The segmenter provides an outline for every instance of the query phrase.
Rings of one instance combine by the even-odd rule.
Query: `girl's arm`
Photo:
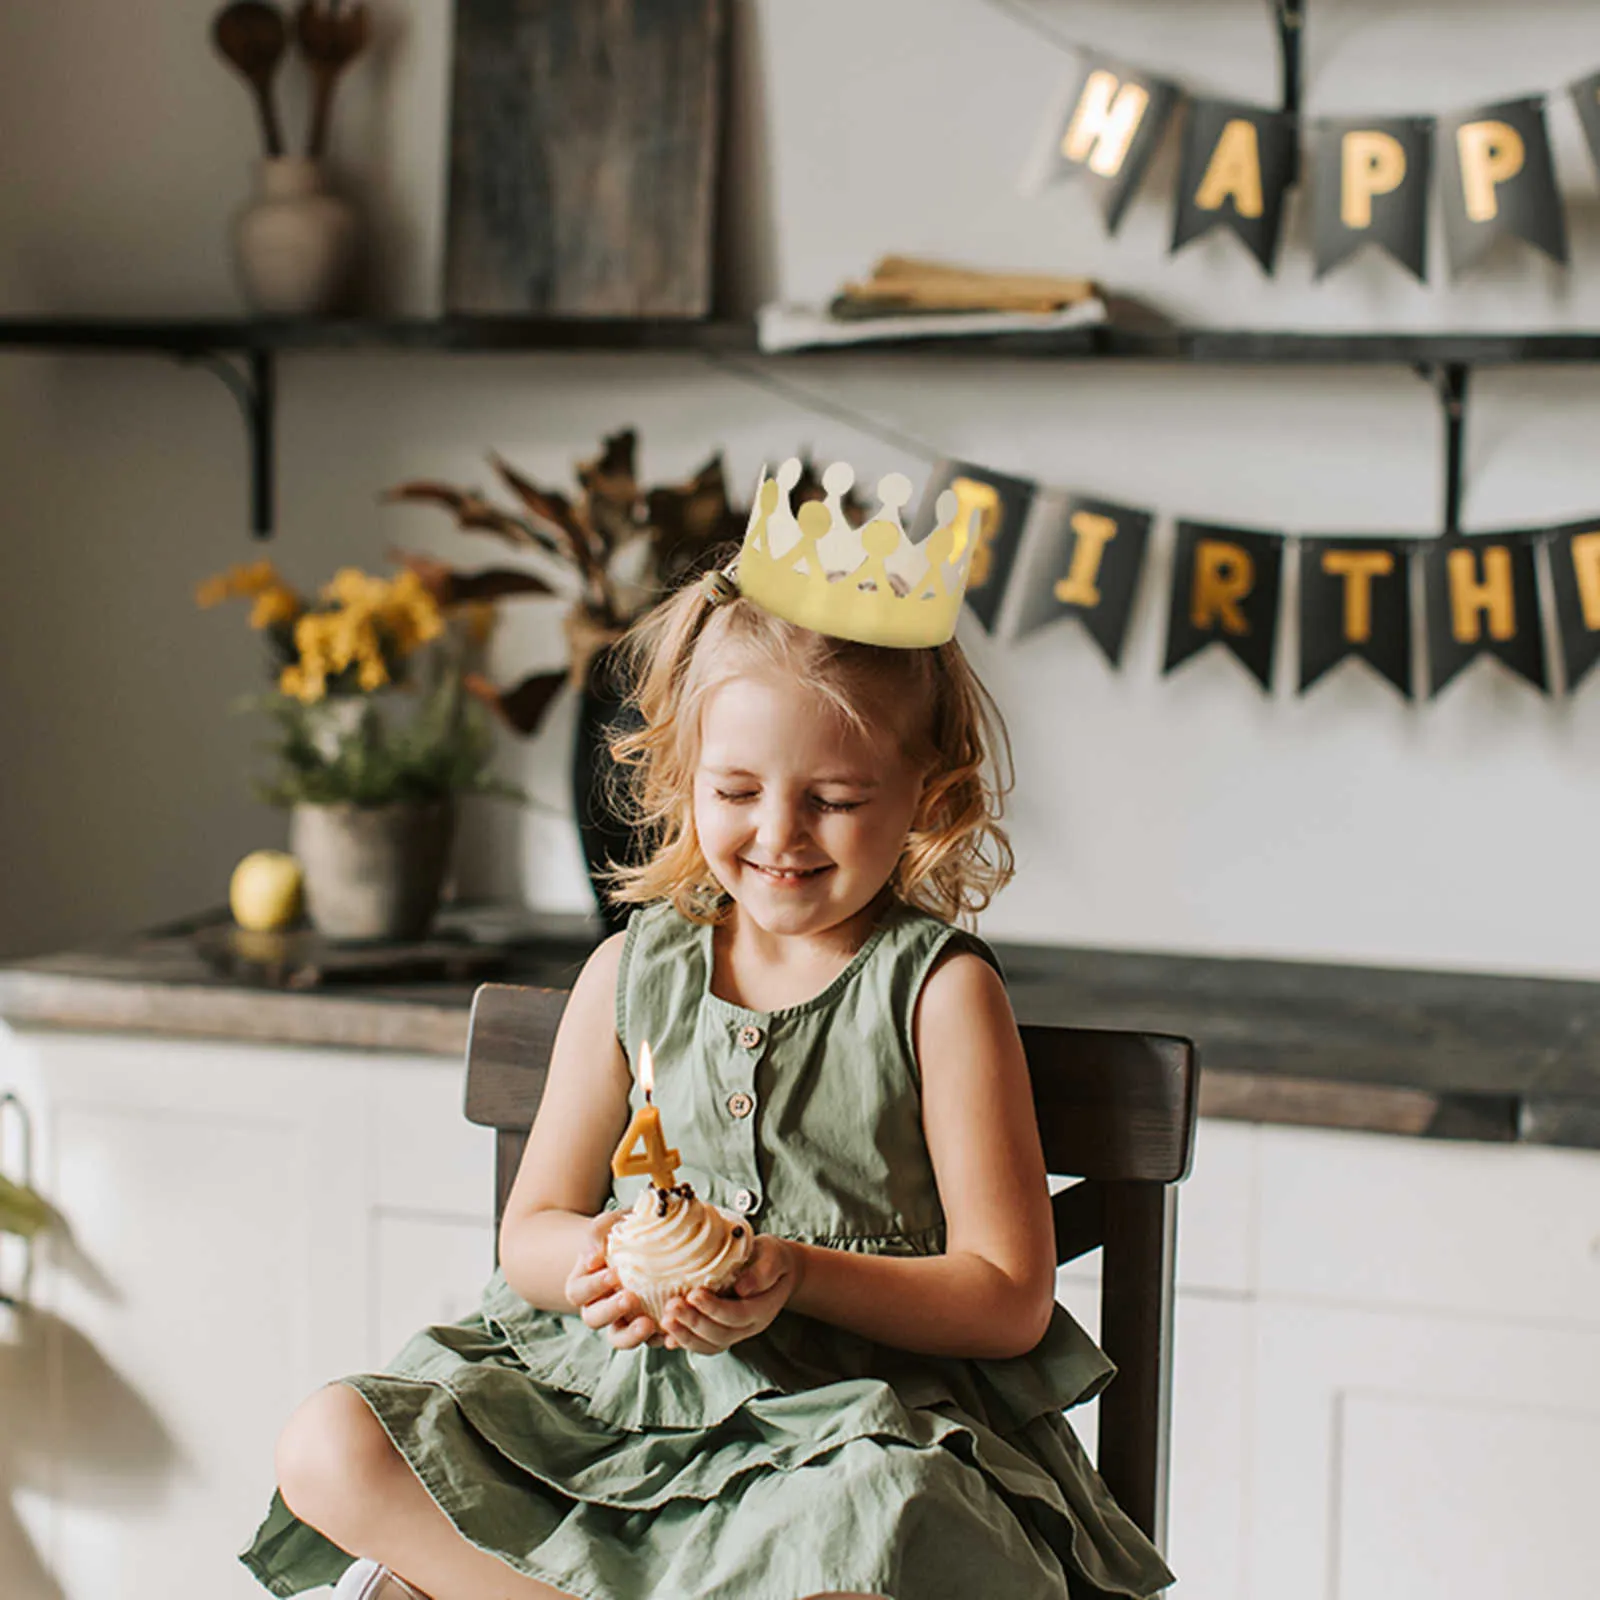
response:
[[[924,985],[913,1018],[913,1036],[922,1078],[924,1128],[948,1228],[944,1255],[910,1260],[797,1245],[799,1271],[789,1307],[890,1345],[926,1354],[1002,1358],[1031,1351],[1046,1331],[1054,1304],[1054,1230],[1045,1169],[1021,1039],[1002,980],[987,962],[972,952],[956,952],[939,963]]]
[[[504,1213],[499,1235],[501,1263],[509,1286],[536,1308],[569,1312],[575,1308],[566,1288],[575,1261],[595,1251],[594,1219],[610,1193],[610,1156],[628,1120],[629,1068],[616,1035],[615,994],[624,934],[607,939],[588,959],[573,989],[557,1031],[544,1092]]]

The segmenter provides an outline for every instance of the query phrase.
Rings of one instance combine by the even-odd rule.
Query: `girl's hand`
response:
[[[652,1318],[645,1315],[636,1297],[623,1289],[605,1259],[605,1237],[626,1213],[616,1209],[596,1215],[590,1225],[590,1241],[566,1280],[565,1291],[568,1301],[590,1328],[605,1331],[614,1348],[629,1349],[648,1342],[661,1342],[661,1334]]]
[[[665,1309],[662,1325],[666,1346],[704,1355],[717,1353],[768,1328],[794,1292],[802,1270],[800,1251],[789,1241],[770,1235],[756,1234],[751,1259],[733,1285],[731,1294],[714,1294],[702,1288],[672,1300]]]

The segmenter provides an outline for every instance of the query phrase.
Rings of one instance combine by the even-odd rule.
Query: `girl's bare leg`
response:
[[[563,1592],[524,1576],[468,1543],[438,1508],[359,1394],[340,1382],[314,1393],[295,1411],[277,1443],[276,1466],[280,1492],[293,1513],[348,1553],[380,1562],[435,1600],[572,1600]]]

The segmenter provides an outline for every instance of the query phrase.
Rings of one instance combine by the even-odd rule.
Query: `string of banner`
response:
[[[1452,277],[1478,264],[1503,235],[1521,238],[1566,265],[1568,233],[1546,125],[1546,96],[1537,93],[1449,115],[1306,119],[1314,273],[1320,278],[1371,242],[1426,281],[1429,176],[1437,159],[1446,251]],[[1278,110],[1188,94],[1176,83],[1091,49],[1067,46],[1080,60],[1036,182],[1040,186],[1079,175],[1093,191],[1108,231],[1115,234],[1171,122],[1183,111],[1171,252],[1221,226],[1237,236],[1270,275],[1275,269],[1287,191],[1300,177],[1299,50],[1304,8],[1278,3],[1286,104]],[[1600,77],[1600,71],[1568,86],[1591,153],[1600,167]],[[1037,20],[1008,4],[1003,9],[1037,27]]]
[[[1571,693],[1600,659],[1600,518],[1497,532],[1405,538],[1311,536],[1177,518],[1163,670],[1169,674],[1215,642],[1272,691],[1288,561],[1298,559],[1298,689],[1302,694],[1349,657],[1365,662],[1410,701],[1420,697],[1412,621],[1420,588],[1426,692],[1433,697],[1481,654],[1497,659],[1544,694],[1553,693],[1542,595],[1549,593],[1565,690]],[[934,463],[910,536],[919,541],[932,531],[934,502],[947,487],[957,495],[963,515],[979,512],[966,603],[986,632],[1018,640],[1063,618],[1076,617],[1113,667],[1119,666],[1157,512],[1060,488],[941,455],[920,441],[760,367],[726,356],[711,356],[716,367]],[[1538,582],[1539,561],[1548,563],[1548,588]]]

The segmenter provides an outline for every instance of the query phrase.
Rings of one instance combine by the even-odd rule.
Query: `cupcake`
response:
[[[669,1301],[700,1287],[717,1294],[730,1288],[752,1254],[753,1242],[750,1226],[697,1199],[687,1182],[666,1190],[647,1185],[628,1214],[606,1234],[606,1258],[623,1288],[635,1294],[647,1314],[659,1324]]]

